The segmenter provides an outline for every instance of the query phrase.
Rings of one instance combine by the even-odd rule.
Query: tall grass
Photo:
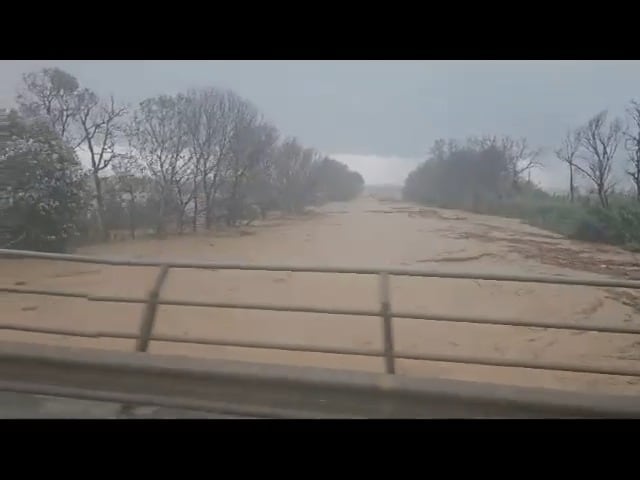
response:
[[[640,251],[640,204],[631,197],[621,196],[612,197],[610,207],[606,209],[584,197],[572,203],[567,199],[534,192],[531,194],[526,194],[507,201],[479,202],[467,209],[475,212],[521,219],[525,223],[557,233],[572,239],[622,246],[633,251]]]

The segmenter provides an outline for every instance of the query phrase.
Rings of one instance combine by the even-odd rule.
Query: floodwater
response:
[[[514,220],[423,207],[365,196],[353,202],[327,205],[310,214],[297,217],[279,217],[234,231],[110,243],[84,248],[79,253],[128,258],[157,258],[271,264],[407,268],[486,273],[529,274],[599,278],[636,278],[640,269],[635,255],[618,249],[569,241]],[[488,317],[524,322],[568,322],[581,325],[640,328],[640,299],[630,290],[574,286],[409,277],[391,277],[391,301],[393,311]],[[461,355],[485,359],[551,362],[588,366],[637,368],[640,373],[640,336],[406,319],[394,319],[395,349],[402,355]],[[159,309],[154,334],[227,341],[264,342],[331,348],[382,349],[381,318],[373,317],[163,306]],[[378,277],[365,275],[172,269],[162,290],[163,299],[259,303],[379,310]],[[78,338],[18,332],[5,327],[28,326],[80,329],[104,334],[137,333],[144,306],[77,299],[0,293],[0,339],[129,350],[134,348],[134,340],[107,338]],[[48,261],[1,259],[0,285],[79,291],[92,295],[121,295],[141,298],[147,295],[157,274],[158,268],[120,267]],[[402,374],[609,393],[640,393],[640,378],[397,359],[397,373]],[[161,342],[153,341],[149,352],[383,372],[382,358]]]

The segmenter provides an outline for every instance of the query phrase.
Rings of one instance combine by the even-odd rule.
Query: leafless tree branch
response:
[[[581,147],[582,139],[582,130],[579,129],[567,131],[560,147],[554,151],[557,158],[568,165],[570,175],[569,179],[570,199],[573,203],[575,196],[574,170],[576,167],[576,157]]]
[[[636,192],[636,198],[640,203],[640,103],[634,100],[632,100],[627,110],[627,113],[631,121],[630,129],[625,132],[625,145],[628,155],[628,163],[631,168],[625,171],[632,178]]]
[[[573,166],[594,183],[602,206],[608,208],[608,196],[615,184],[612,178],[612,169],[616,153],[623,135],[623,126],[621,120],[616,118],[607,124],[607,111],[602,111],[589,120],[581,130],[581,142],[582,152],[576,157],[584,163],[576,162]]]

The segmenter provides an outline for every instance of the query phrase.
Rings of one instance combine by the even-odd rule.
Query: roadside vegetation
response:
[[[66,251],[80,243],[109,240],[114,231],[133,238],[143,232],[160,236],[207,230],[218,226],[233,227],[266,217],[270,211],[301,213],[308,207],[331,201],[346,201],[360,194],[364,185],[363,177],[343,164],[299,143],[295,138],[284,138],[253,104],[232,91],[214,87],[191,90],[174,95],[159,95],[132,106],[123,105],[112,97],[103,97],[83,86],[70,73],[54,68],[28,73],[16,98],[17,110],[4,113],[0,121],[0,248]]]
[[[439,140],[434,143],[427,160],[410,173],[405,182],[402,195],[407,200],[442,208],[461,209],[478,213],[517,218],[527,223],[573,239],[617,245],[633,250],[640,250],[640,104],[632,101],[628,110],[628,125],[625,129],[622,118],[609,120],[606,111],[597,114],[584,125],[568,132],[555,152],[556,160],[565,164],[569,174],[568,195],[553,195],[542,190],[529,180],[531,171],[542,167],[539,161],[541,151],[529,147],[526,139],[492,136],[468,139],[462,142],[454,140]],[[623,167],[626,183],[615,176],[616,166]]]

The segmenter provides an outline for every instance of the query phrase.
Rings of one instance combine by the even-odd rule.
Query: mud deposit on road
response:
[[[569,241],[513,220],[365,198],[346,204],[328,205],[312,216],[275,218],[267,223],[243,227],[242,231],[107,244],[83,249],[81,253],[129,258],[164,258],[230,262],[305,264],[336,266],[398,267],[514,274],[635,278],[640,269],[637,255],[617,249]],[[569,322],[581,325],[611,325],[640,328],[640,301],[633,291],[596,288],[441,279],[393,278],[391,282],[392,307],[397,311],[490,317],[523,321]],[[554,361],[583,365],[640,368],[640,336],[566,331],[555,329],[477,325],[396,318],[394,322],[396,350],[407,353],[460,354],[485,358]],[[182,307],[160,307],[155,332],[223,340],[258,341],[332,347],[381,348],[381,326],[378,318]],[[378,309],[377,279],[373,276],[268,272],[171,270],[162,294],[163,298],[209,301],[265,303]],[[2,259],[0,263],[0,285],[79,290],[89,294],[143,296],[149,291],[158,270],[151,268],[98,266],[69,263]],[[59,327],[106,332],[136,332],[143,306],[52,297],[0,294],[0,324]],[[640,382],[635,378],[445,363],[398,360],[397,373],[566,389],[622,393],[640,393]],[[383,371],[383,360],[375,358],[152,342],[152,352],[373,371]],[[0,330],[2,339],[133,350],[133,340],[81,339]]]

